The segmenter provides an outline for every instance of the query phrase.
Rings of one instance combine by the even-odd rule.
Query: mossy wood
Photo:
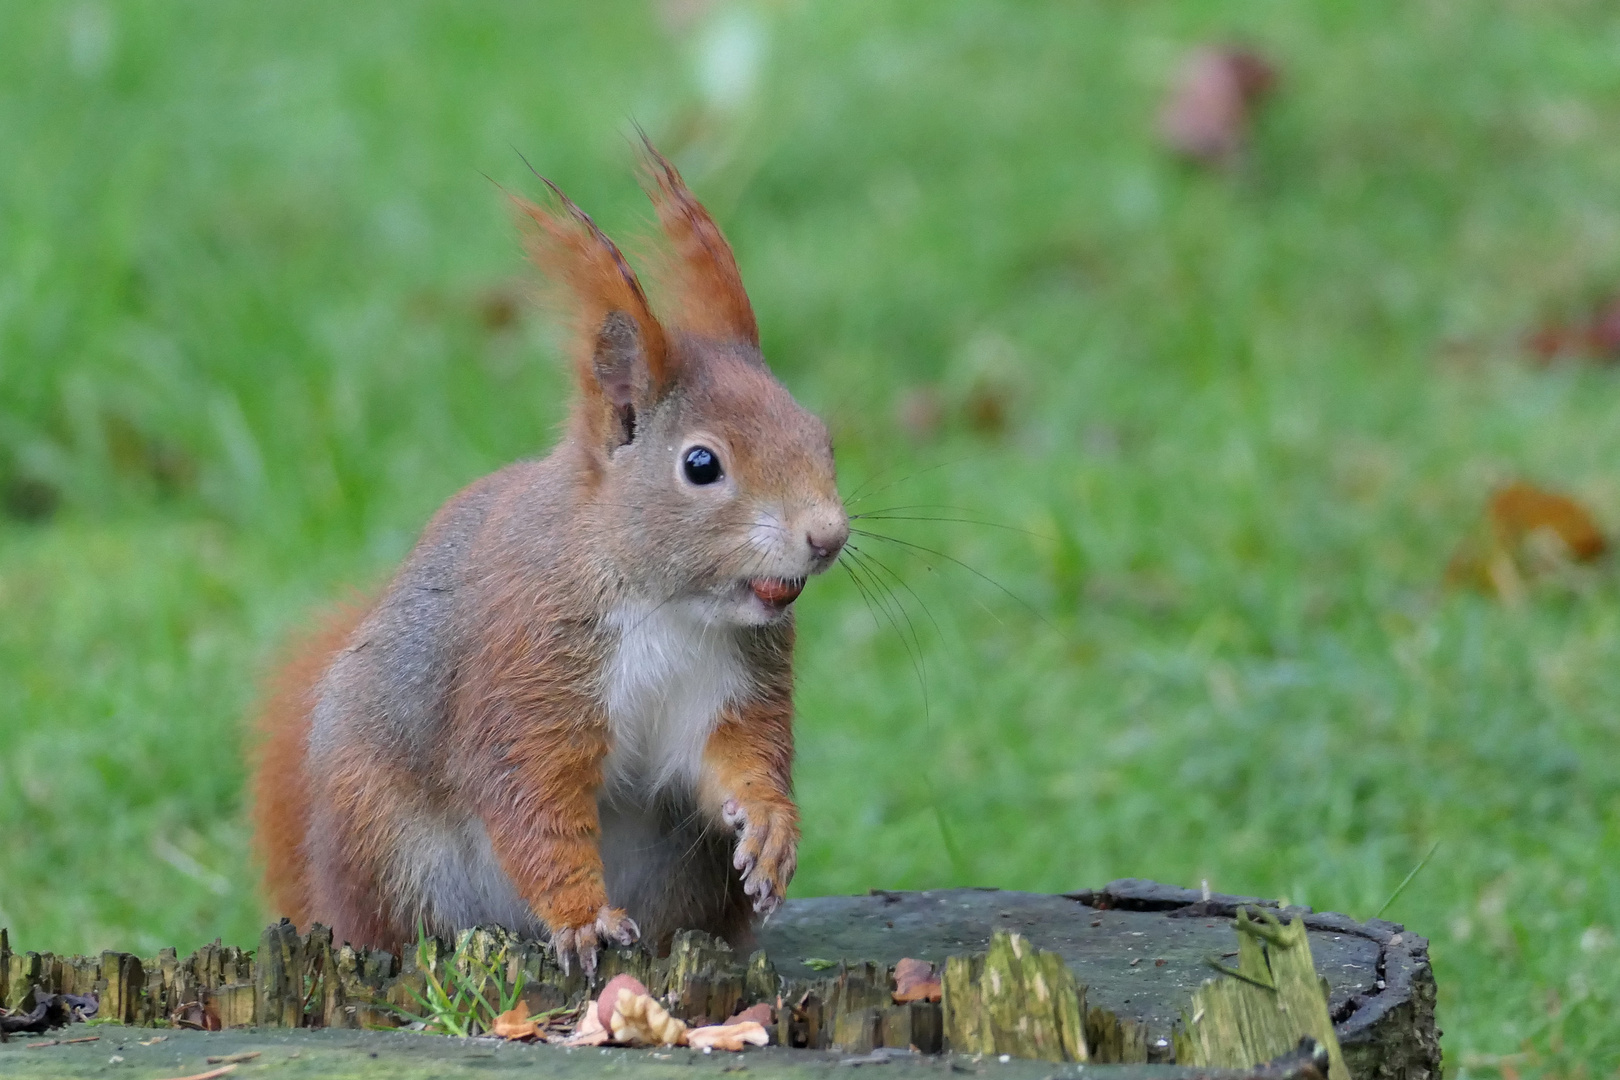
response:
[[[1057,1062],[1190,1063],[1210,1005],[1194,1024],[1194,994],[1212,995],[1207,957],[1239,952],[1230,921],[1243,905],[1276,911],[1276,904],[1124,880],[1099,890],[1056,896],[976,889],[791,900],[761,932],[758,950],[745,955],[699,933],[680,934],[665,959],[638,949],[606,952],[594,983],[559,969],[545,946],[493,930],[464,934],[465,953],[526,977],[525,1001],[535,1012],[574,1003],[616,972],[633,973],[684,1019],[723,1019],[745,1005],[765,1001],[778,1006],[775,1037],[780,1046],[859,1053],[882,1047],[1008,1054]],[[268,928],[253,953],[213,943],[182,959],[170,948],[149,959],[111,951],[90,958],[15,951],[0,934],[0,999],[8,1008],[26,1004],[34,985],[53,992],[99,993],[103,1016],[130,1024],[353,1029],[400,1024],[398,1007],[414,1011],[426,980],[414,953],[403,958],[338,943],[319,925],[302,934],[286,923]],[[1439,1055],[1427,942],[1393,924],[1291,908],[1278,913],[1308,939],[1343,1056],[1341,1068],[1356,1080],[1438,1075]],[[893,1002],[893,966],[906,956],[939,965],[944,1003]],[[429,940],[424,953],[429,966],[440,972],[454,953],[453,943]]]
[[[1295,1047],[1304,1033],[1323,1045],[1329,1061],[1328,1080],[1350,1080],[1327,1007],[1328,992],[1315,968],[1304,922],[1300,917],[1285,924],[1264,910],[1257,921],[1246,908],[1240,908],[1235,919],[1239,942],[1237,966],[1223,969],[1228,977],[1208,979],[1194,995],[1189,1016],[1177,1034],[1176,1059],[1196,1065],[1242,1067],[1279,1058]]]

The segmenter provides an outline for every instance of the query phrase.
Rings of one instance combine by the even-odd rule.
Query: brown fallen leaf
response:
[[[693,1029],[685,1033],[686,1045],[699,1049],[714,1049],[737,1052],[743,1050],[745,1046],[766,1046],[769,1042],[769,1035],[763,1025],[756,1021],[750,1020],[734,1024],[716,1025]]]
[[[749,1021],[758,1023],[768,1028],[775,1022],[775,1009],[768,1003],[760,1003],[742,1010],[725,1021],[723,1026],[730,1026]],[[694,1028],[706,1026],[693,1023]]]
[[[487,288],[476,297],[475,305],[480,323],[486,330],[495,331],[506,329],[515,323],[520,316],[522,300],[519,291],[511,285],[500,285]]]
[[[1178,69],[1171,92],[1159,116],[1159,130],[1166,144],[1177,153],[1208,164],[1232,164],[1246,144],[1255,108],[1274,88],[1277,76],[1274,67],[1257,52],[1240,46],[1222,45],[1200,47],[1188,55]]]
[[[926,385],[910,387],[901,393],[895,407],[895,417],[901,429],[912,438],[919,441],[928,441],[937,436],[945,421],[946,409],[944,399],[937,387]]]
[[[1607,551],[1608,542],[1589,510],[1568,496],[1518,482],[1495,491],[1489,499],[1482,524],[1475,534],[1464,539],[1448,561],[1445,578],[1449,586],[1473,588],[1493,594],[1512,607],[1522,603],[1538,579],[1554,578],[1573,563],[1593,562]]]
[[[1499,490],[1490,498],[1489,513],[1492,528],[1504,546],[1518,546],[1539,531],[1548,530],[1559,538],[1575,561],[1589,561],[1602,555],[1608,546],[1606,540],[1589,511],[1575,500],[1563,494],[1542,490],[1520,481]]]
[[[1548,322],[1527,336],[1525,344],[1538,362],[1545,365],[1567,358],[1587,358],[1620,363],[1620,295],[1616,295],[1595,306],[1586,316],[1565,322]]]
[[[522,1004],[495,1017],[491,1024],[489,1034],[509,1040],[518,1040],[537,1037],[539,1033],[539,1024],[529,1017],[528,1009]]]
[[[979,380],[972,386],[963,403],[964,415],[970,427],[976,432],[986,435],[998,435],[1007,428],[1009,417],[1009,394],[1006,387],[987,380]]]
[[[942,987],[931,963],[906,957],[898,962],[895,969],[896,989],[893,994],[893,1002],[904,1003],[919,1001],[939,1002],[942,996]]]

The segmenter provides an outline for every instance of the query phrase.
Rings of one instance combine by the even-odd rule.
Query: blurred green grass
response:
[[[326,600],[381,582],[433,508],[469,478],[550,444],[565,394],[542,322],[505,316],[525,272],[495,181],[530,190],[517,148],[621,235],[644,220],[624,133],[634,117],[673,153],[734,240],[776,370],[834,425],[846,491],[877,489],[857,510],[944,503],[1012,529],[904,520],[875,527],[971,564],[1031,608],[942,558],[862,539],[904,582],[875,614],[845,575],[819,580],[801,603],[799,790],[807,829],[796,894],[973,883],[1056,891],[1134,874],[1371,916],[1436,839],[1438,854],[1387,914],[1432,937],[1450,1066],[1490,1075],[1487,1056],[1532,1050],[1518,1070],[1619,1067],[1620,591],[1609,568],[1513,608],[1439,588],[1445,560],[1495,484],[1519,475],[1575,493],[1620,528],[1620,391],[1614,370],[1527,367],[1517,345],[1525,326],[1620,279],[1620,13],[1604,3],[823,3],[530,5],[12,2],[0,14],[0,479],[12,516],[0,519],[0,919],[24,946],[72,950],[254,940],[263,921],[242,825],[242,719],[281,639]],[[1165,160],[1151,128],[1174,62],[1192,43],[1228,37],[1256,43],[1281,65],[1283,83],[1243,170],[1208,176]],[[946,403],[938,432],[911,438],[894,416],[920,387]],[[966,418],[987,394],[1007,414],[1003,429],[978,431]]]

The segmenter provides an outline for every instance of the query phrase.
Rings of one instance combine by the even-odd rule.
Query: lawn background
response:
[[[734,242],[777,373],[834,427],[845,492],[867,483],[860,511],[926,504],[1004,526],[889,520],[874,527],[972,565],[1013,597],[944,558],[876,540],[857,541],[904,581],[875,614],[845,573],[815,582],[801,602],[798,789],[807,827],[795,895],[968,884],[1060,891],[1138,875],[1371,916],[1437,840],[1435,857],[1387,914],[1432,937],[1448,1066],[1462,1075],[1511,1070],[1610,1075],[1620,1063],[1620,590],[1608,565],[1513,606],[1440,587],[1445,563],[1495,485],[1520,476],[1578,495],[1620,530],[1620,373],[1578,364],[1535,370],[1518,344],[1525,329],[1620,282],[1620,10],[1601,2],[866,2],[508,4],[152,2],[58,4],[13,0],[0,9],[0,786],[0,919],[21,947],[73,951],[255,940],[264,920],[243,826],[242,720],[280,642],[326,601],[381,583],[435,506],[470,478],[549,445],[565,394],[544,323],[519,304],[526,273],[497,183],[533,192],[519,150],[619,235],[645,225],[627,137],[633,117],[672,153]],[[1152,120],[1179,56],[1210,39],[1253,42],[1279,64],[1280,90],[1241,169],[1211,175],[1166,159]],[[911,435],[895,416],[921,393],[945,403],[938,431]]]

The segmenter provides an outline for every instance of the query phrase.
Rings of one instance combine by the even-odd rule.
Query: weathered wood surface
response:
[[[1030,1054],[1056,1061],[1077,1059],[1082,1049],[1064,1017],[1079,1016],[1092,1063],[1170,1063],[1195,990],[1212,975],[1206,957],[1237,952],[1230,919],[1242,903],[1274,908],[1271,902],[1214,896],[1126,879],[1097,891],[1055,896],[973,889],[791,900],[761,933],[758,953],[739,954],[700,934],[681,934],[667,959],[630,949],[605,953],[595,985],[624,970],[670,999],[675,1016],[718,1020],[755,1001],[779,1004],[776,1041],[786,1047],[864,1052],[877,1045]],[[22,1006],[36,984],[48,991],[98,992],[103,1014],[131,1024],[168,1025],[359,1028],[400,1022],[389,1006],[415,1007],[409,991],[425,982],[415,957],[349,949],[318,927],[303,935],[285,924],[268,928],[253,954],[215,944],[181,959],[171,949],[147,959],[111,952],[92,958],[16,952],[0,937],[0,1002]],[[1303,918],[1316,964],[1329,989],[1328,1005],[1353,1080],[1439,1075],[1433,987],[1425,940],[1393,924],[1290,909],[1282,916]],[[999,1040],[994,1017],[1014,999],[988,993],[974,1005],[978,1019],[947,1032],[949,1005],[892,1002],[894,964],[905,957],[957,965],[959,988],[982,978],[995,933],[1005,930],[1060,958],[1072,979],[1054,988],[1062,1003],[1047,1006],[1045,1027],[1023,1045]],[[537,1011],[578,1001],[591,989],[578,972],[564,976],[543,945],[479,930],[468,940],[473,952],[527,976],[526,1002]],[[441,966],[452,953],[452,943],[429,942],[429,962]],[[1028,1005],[1033,984],[1025,980],[1006,990]],[[806,962],[817,959],[836,961],[829,971]],[[1002,956],[999,979],[1011,970]]]
[[[966,1080],[979,1075],[997,1080],[1098,1080],[1096,1066],[1056,1065],[1047,1062],[908,1055],[860,1055],[776,1048],[706,1055],[690,1050],[566,1049],[546,1045],[502,1044],[482,1039],[464,1040],[412,1033],[332,1030],[236,1029],[213,1033],[96,1027],[88,1031],[101,1037],[94,1043],[29,1048],[23,1039],[0,1046],[0,1075],[9,1080],[66,1080],[112,1076],[140,1080],[191,1076],[216,1068],[207,1059],[257,1052],[259,1056],[239,1066],[230,1080],[261,1076],[281,1080],[472,1080],[506,1076],[552,1080],[621,1077],[631,1080],[714,1080],[721,1076],[751,1080]],[[1237,1073],[1180,1066],[1109,1066],[1101,1075],[1108,1080],[1312,1080],[1296,1067]],[[142,1046],[157,1033],[164,1041]]]

